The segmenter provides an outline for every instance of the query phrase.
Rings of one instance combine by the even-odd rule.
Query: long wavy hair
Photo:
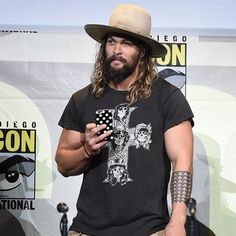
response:
[[[140,55],[142,54],[144,55],[140,58],[139,67],[139,72],[138,76],[136,80],[130,87],[127,94],[126,99],[129,104],[132,104],[136,102],[141,99],[145,99],[151,95],[151,90],[153,82],[158,76],[157,70],[152,58],[150,55],[150,49],[145,45],[141,43],[136,44],[140,50]],[[106,37],[102,42],[99,50],[96,56],[96,60],[94,65],[94,69],[93,73],[91,77],[91,81],[93,89],[93,92],[97,98],[102,97],[105,92],[108,85],[106,80],[104,77],[104,66],[106,58]]]

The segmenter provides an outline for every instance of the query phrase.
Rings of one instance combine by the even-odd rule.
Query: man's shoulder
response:
[[[167,92],[170,91],[168,92],[172,92],[178,89],[178,88],[169,82],[164,79],[163,79],[159,77],[159,78],[156,79],[153,84],[153,89],[156,90]]]
[[[91,84],[88,84],[88,85],[80,89],[75,92],[74,92],[72,96],[75,98],[87,97],[88,96],[92,94],[92,88]]]

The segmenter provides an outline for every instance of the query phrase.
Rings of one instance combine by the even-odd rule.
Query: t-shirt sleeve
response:
[[[164,132],[170,128],[177,125],[182,122],[188,120],[191,122],[192,126],[194,125],[193,118],[194,116],[191,109],[189,104],[182,92],[178,89],[176,89],[170,94],[164,102],[163,106],[164,120]]]
[[[83,123],[82,120],[82,108],[78,103],[78,98],[76,98],[76,94],[73,94],[65,108],[60,119],[58,123],[61,127],[68,129],[77,131],[82,132],[84,132],[85,128]]]

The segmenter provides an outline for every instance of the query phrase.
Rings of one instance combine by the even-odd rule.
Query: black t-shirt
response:
[[[101,152],[98,156],[93,157],[90,167],[84,174],[83,180],[77,204],[78,213],[74,219],[70,229],[91,235],[102,236],[144,236],[149,235],[157,231],[164,229],[169,219],[167,203],[167,190],[171,168],[171,164],[165,149],[164,138],[164,132],[170,128],[186,120],[192,120],[193,115],[189,105],[181,91],[177,88],[164,80],[159,79],[154,82],[151,96],[146,99],[141,100],[129,106],[125,100],[126,95],[126,91],[118,91],[108,88],[104,96],[98,99],[91,93],[91,85],[73,94],[59,122],[63,128],[84,132],[86,124],[91,122],[95,123],[95,111],[103,109],[110,109],[113,115],[114,135],[113,141],[103,148]]]

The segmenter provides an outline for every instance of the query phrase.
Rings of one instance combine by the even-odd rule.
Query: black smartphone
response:
[[[107,127],[99,132],[98,131],[98,135],[100,135],[108,131],[113,130],[113,114],[112,110],[108,109],[100,109],[102,110],[97,110],[95,114],[96,121],[96,125],[99,126],[106,123]],[[107,141],[113,140],[113,133],[111,133],[111,135],[104,139]]]

